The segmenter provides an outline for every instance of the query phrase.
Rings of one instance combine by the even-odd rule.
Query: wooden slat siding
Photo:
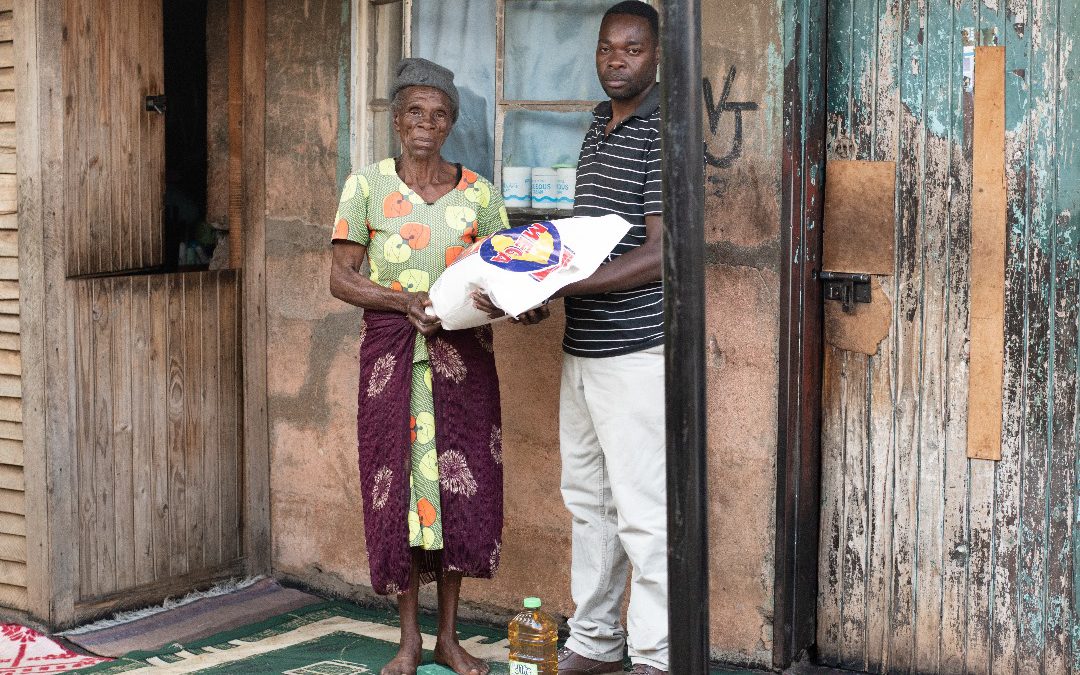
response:
[[[20,285],[28,301],[21,314],[21,328],[27,337],[24,350],[18,336],[0,335],[0,345],[6,349],[22,349],[26,390],[23,400],[25,432],[28,446],[43,451],[28,454],[26,468],[28,484],[26,514],[29,525],[28,567],[36,571],[29,582],[28,607],[33,614],[58,624],[72,619],[77,573],[72,541],[77,542],[78,509],[74,478],[75,446],[70,406],[72,383],[70,331],[45,330],[45,326],[71,326],[70,306],[63,280],[64,204],[62,165],[63,155],[63,94],[61,66],[63,16],[59,3],[36,0],[19,0],[16,12],[15,69],[19,84],[18,131],[19,196],[18,217],[0,215],[0,229],[20,228]],[[16,138],[15,125],[0,125],[0,138]],[[49,522],[48,513],[64,513],[73,516]],[[44,448],[61,448],[46,458]],[[0,7],[15,3],[0,1]]]
[[[951,145],[947,134],[935,135],[927,132],[929,110],[949,111],[952,97],[951,60],[933,57],[931,49],[949,49],[953,36],[951,11],[942,11],[939,5],[929,3],[921,8],[925,37],[918,40],[923,44],[920,67],[926,82],[921,123],[925,146],[922,160],[921,247],[921,267],[915,272],[922,301],[919,320],[921,327],[918,421],[918,484],[915,577],[918,587],[915,597],[915,622],[914,668],[918,672],[941,672],[944,592],[943,563],[948,554],[942,530],[944,515],[944,479],[947,450],[945,423],[949,388],[947,364],[947,266],[941,263],[947,259],[949,228],[949,204],[947,199],[934,198],[938,193],[926,186],[939,186],[938,191],[949,185]]]
[[[890,418],[871,413],[868,426],[869,471],[867,565],[865,583],[867,601],[866,652],[862,658],[867,669],[884,662],[888,654],[890,557],[893,533],[891,512],[892,481],[881,480],[881,474],[891,475],[893,450]],[[851,135],[857,146],[859,160],[896,160],[895,143],[887,125],[879,126],[876,82],[881,78],[896,79],[896,55],[882,51],[873,40],[846,40],[852,53],[849,62],[852,72],[844,75],[837,95],[842,99],[837,107],[849,109],[847,120]],[[894,398],[890,365],[893,351],[892,340],[886,339],[881,344],[877,355],[868,359],[868,392],[865,405],[872,411],[891,406]],[[856,2],[852,5],[852,35],[866,36],[875,34],[883,17],[877,3]],[[889,119],[888,106],[881,106],[881,119]],[[891,299],[893,293],[888,280],[883,280]],[[859,76],[864,71],[869,77]]]
[[[29,599],[27,589],[20,586],[13,586],[0,584],[0,606],[18,609],[27,606]]]
[[[133,513],[133,566],[134,584],[139,587],[155,581],[153,548],[154,532],[153,476],[155,464],[152,454],[151,389],[150,356],[151,332],[148,284],[150,277],[134,277],[129,280],[130,306],[130,376],[132,495]]]
[[[0,463],[22,466],[24,461],[23,444],[21,441],[17,441],[5,439],[0,439]],[[0,514],[4,510],[0,508]]]
[[[191,571],[204,568],[207,518],[207,489],[204,457],[205,453],[200,404],[204,367],[202,360],[202,321],[203,313],[201,288],[204,275],[193,275],[185,277],[184,292],[184,355],[185,367],[184,390],[184,421],[186,442],[183,449],[184,469],[186,473],[188,564]]]
[[[1020,98],[1021,111],[1007,128],[1018,128],[1028,144],[1028,160],[1013,168],[1027,183],[1020,194],[1027,194],[1022,203],[1027,230],[1025,251],[1028,274],[1024,291],[1026,308],[1026,374],[1023,417],[1025,426],[1022,443],[1018,538],[1019,543],[1017,577],[1018,604],[1016,620],[1018,637],[1016,663],[1020,672],[1040,672],[1047,643],[1045,606],[1047,577],[1046,561],[1048,528],[1047,509],[1048,503],[1050,438],[1048,433],[1052,418],[1049,410],[1053,336],[1052,332],[1053,224],[1052,206],[1055,156],[1051,150],[1056,122],[1056,96],[1057,82],[1055,46],[1057,39],[1057,1],[1031,3],[1020,16],[1033,29],[1025,37],[1030,43],[1030,55],[1023,67],[1028,67],[1027,90]],[[1020,59],[1015,49],[1007,55],[1006,72]],[[1032,100],[1046,101],[1050,113],[1037,112]]]
[[[265,152],[266,90],[266,4],[261,0],[244,0],[244,46],[243,81],[245,86],[244,135],[245,204],[244,223],[245,234],[242,287],[243,330],[239,333],[244,344],[242,363],[243,386],[241,411],[243,415],[244,527],[244,554],[248,574],[266,574],[271,568],[269,433],[267,407],[267,330],[265,221],[266,217],[266,157]]]
[[[243,450],[242,435],[242,426],[227,423],[228,420],[243,418],[242,393],[242,353],[239,273],[231,270],[221,273],[219,320],[220,366],[219,371],[220,405],[219,442],[221,449],[220,475],[222,524],[241,522],[244,477],[241,460]],[[227,561],[239,558],[242,552],[241,532],[237,529],[223,527],[221,543],[222,558]]]
[[[4,231],[0,230],[0,256],[5,257],[18,257],[18,238],[17,231],[12,230],[8,231]]]
[[[169,395],[168,310],[168,277],[162,275],[148,276],[148,314],[149,330],[148,381],[150,425],[151,463],[153,468],[151,486],[153,511],[152,534],[154,579],[160,581],[170,578],[172,526],[170,510],[170,476],[169,431],[167,407]]]
[[[21,422],[22,416],[22,399],[18,398],[0,398],[0,421]]]
[[[203,508],[206,514],[204,531],[202,541],[204,567],[215,567],[225,562],[221,554],[222,522],[221,517],[221,473],[219,464],[222,460],[219,424],[219,371],[221,367],[219,311],[219,276],[201,277],[201,360],[202,386],[200,399],[195,409],[202,430],[203,464]]]
[[[77,478],[79,526],[76,534],[79,543],[77,596],[82,597],[92,597],[96,591],[94,573],[97,554],[94,539],[81,533],[98,533],[97,518],[97,508],[94,495],[95,463],[93,424],[93,394],[96,384],[93,336],[91,328],[93,324],[93,282],[73,284],[72,289],[72,303],[74,315],[73,334],[76,341],[73,357],[76,366],[74,427],[77,434],[75,472]],[[74,330],[74,326],[84,326],[84,330]]]
[[[841,622],[841,639],[844,645],[843,665],[852,669],[862,669],[865,665],[867,609],[865,598],[865,583],[868,560],[867,519],[868,429],[864,407],[845,403],[863,398],[866,389],[869,358],[861,354],[844,353],[843,357],[846,361],[843,399],[844,425],[843,503],[842,567],[843,595]]]
[[[186,493],[189,478],[185,463],[185,455],[188,445],[184,412],[187,369],[185,361],[184,327],[186,319],[184,301],[184,275],[170,275],[166,286],[168,323],[167,330],[168,388],[166,409],[169,445],[168,449],[170,536],[170,575],[180,575],[189,572],[189,547],[187,521]]]
[[[212,576],[237,564],[241,521],[237,489],[243,464],[238,455],[239,405],[216,404],[225,390],[234,397],[240,389],[237,277],[235,272],[202,273],[108,278],[71,281],[77,321],[93,322],[94,330],[77,339],[76,410],[97,420],[108,412],[108,433],[104,438],[93,424],[79,439],[79,456],[90,455],[78,468],[80,490],[91,497],[80,530],[80,607],[92,607],[127,591],[154,587],[185,575]],[[102,441],[108,442],[107,452],[84,453],[86,445],[96,450]],[[101,502],[102,488],[112,495],[111,505]],[[108,562],[109,577],[101,578],[101,560]],[[231,506],[223,496],[225,486],[231,486]],[[0,489],[6,487],[0,463]]]
[[[838,440],[822,446],[821,497],[822,516],[820,520],[819,575],[819,589],[817,601],[817,620],[818,642],[830,646],[828,664],[837,666],[842,658],[844,645],[841,640],[842,604],[843,598],[841,574],[842,509],[844,467],[843,462],[844,444],[839,440],[844,438],[844,396],[846,374],[844,367],[846,354],[827,344],[824,350],[822,417],[822,438]]]
[[[6,439],[23,441],[22,425],[19,423],[0,421],[0,439]]]
[[[90,281],[92,316],[91,327],[95,376],[94,387],[91,391],[94,458],[93,486],[98,530],[79,534],[93,540],[96,557],[92,583],[93,597],[116,591],[116,523],[115,514],[117,507],[114,478],[116,449],[113,443],[112,413],[114,404],[111,389],[113,376],[110,344],[115,321],[111,311],[111,298],[114,280],[106,278]]]
[[[14,38],[14,23],[12,11],[0,10],[0,42],[11,42]]]
[[[21,467],[8,465],[0,465],[0,489],[4,489],[22,492],[26,490]]]
[[[106,12],[100,4],[64,0],[65,22],[69,36],[64,55],[64,91],[82,104],[65,110],[65,137],[70,142],[65,170],[65,190],[71,198],[68,237],[68,275],[79,275],[140,269],[160,264],[163,260],[161,247],[162,207],[164,180],[164,117],[142,109],[145,95],[163,93],[162,15],[160,3],[148,0],[109,4]],[[3,108],[0,98],[0,121]]]
[[[26,524],[26,519],[24,515],[11,513],[0,513],[0,533],[7,534],[26,536],[27,531]]]
[[[16,212],[18,195],[17,182],[17,176],[8,174],[0,174],[0,214],[11,214]]]
[[[1019,537],[1023,448],[1025,432],[1024,407],[1027,372],[1025,335],[1026,287],[1028,276],[1025,205],[1027,186],[1019,173],[1006,170],[1008,213],[1006,253],[1004,320],[1002,458],[997,464],[994,476],[992,557],[993,570],[991,615],[985,618],[990,621],[991,655],[990,666],[994,672],[1013,672],[1018,666],[1019,635],[1020,549]],[[979,29],[984,32],[996,29],[1006,49],[1006,69],[1030,65],[1030,33],[1025,29],[1023,38],[1017,35],[998,8],[987,7],[984,0],[979,13]],[[1016,133],[1017,116],[1024,117],[1027,107],[1006,100],[1006,160],[1024,167],[1030,160],[1030,140],[1025,132]],[[1027,18],[1027,2],[1012,0],[1009,4]]]
[[[109,355],[111,379],[112,423],[113,473],[112,480],[114,496],[116,589],[125,589],[137,585],[135,577],[134,484],[132,417],[132,362],[139,357],[131,339],[131,277],[114,279],[110,288],[111,336]]]
[[[67,223],[65,247],[67,254],[67,275],[79,274],[91,267],[87,258],[89,252],[86,244],[89,234],[85,226],[89,219],[87,196],[90,192],[87,183],[89,170],[88,157],[90,144],[87,115],[79,115],[65,112],[62,138],[84,138],[83,142],[73,142],[61,147],[63,154],[63,191],[72,193],[64,209]],[[83,67],[78,56],[90,39],[88,32],[90,18],[83,19],[78,2],[62,2],[65,40],[61,55],[62,62],[61,73],[64,101],[80,101],[81,105],[96,109],[92,88],[83,85],[88,82],[92,72],[90,65]],[[79,72],[81,77],[72,77],[74,72]]]
[[[0,490],[0,511],[10,514],[17,514],[21,515],[25,514],[26,503],[24,493],[8,490]]]
[[[0,534],[0,560],[5,561],[26,563],[26,538],[18,535]]]
[[[1080,293],[1080,181],[1076,173],[1080,160],[1080,145],[1066,140],[1080,138],[1080,84],[1065,75],[1080,71],[1080,51],[1074,48],[1057,60],[1057,72],[1060,84],[1055,135],[1058,145],[1059,162],[1055,169],[1055,198],[1052,212],[1056,225],[1055,244],[1056,258],[1055,335],[1055,355],[1050,504],[1048,512],[1052,515],[1048,551],[1050,573],[1047,594],[1047,633],[1055,643],[1048,644],[1045,672],[1080,671],[1080,646],[1077,642],[1077,595],[1080,584],[1076,577],[1080,570],[1076,562],[1080,557],[1080,539],[1075,530],[1078,515],[1076,511],[1077,449],[1080,444],[1080,393],[1077,381],[1077,370],[1080,366],[1080,338],[1077,333],[1080,321],[1076,299]],[[1080,36],[1080,7],[1075,0],[1063,0],[1059,3],[1061,36]],[[1063,667],[1058,665],[1059,658],[1064,661]]]
[[[902,22],[892,22],[888,2],[876,31],[843,35],[854,44],[856,77],[833,77],[830,82],[846,91],[829,97],[855,98],[849,119],[857,121],[860,107],[871,108],[874,151],[888,153],[881,141],[896,143],[889,124],[890,101],[899,101],[902,194],[919,184],[921,200],[914,223],[900,214],[898,236],[901,260],[919,261],[906,272],[899,266],[897,311],[893,334],[872,361],[894,358],[895,370],[873,368],[866,398],[844,399],[842,414],[850,421],[850,405],[870,411],[870,563],[866,580],[868,670],[896,672],[1073,672],[1080,668],[1074,642],[1074,535],[1077,447],[1077,295],[1080,290],[1080,231],[1074,218],[1080,185],[1076,178],[1080,108],[1067,75],[1078,59],[1071,51],[1055,52],[1080,30],[1080,7],[1075,0],[980,2],[968,0],[945,7],[904,0]],[[997,28],[1007,59],[1009,237],[1006,303],[1004,434],[1002,462],[969,461],[965,458],[971,160],[965,116],[971,104],[958,85],[962,77],[960,28]],[[878,536],[874,522],[881,517],[895,537],[914,526],[910,561],[902,558],[909,543],[888,541],[881,559],[891,577],[884,602],[874,582]],[[832,552],[822,551],[821,589],[836,585],[844,597],[819,603],[841,605],[846,618],[858,583],[851,565],[833,582],[825,565]],[[850,453],[850,433],[838,439],[835,425],[824,425],[823,462],[839,448],[846,454],[845,471],[859,470]],[[828,620],[818,634],[823,661],[851,663],[849,635],[842,644],[829,643]],[[910,636],[898,624],[904,578],[911,579],[913,629]],[[915,360],[901,352],[888,358],[888,348],[907,349],[903,331],[916,331]],[[887,61],[898,49],[907,72],[890,81]],[[910,441],[905,441],[906,407],[912,399],[919,404]],[[823,491],[823,530],[837,498]],[[910,497],[918,505],[910,525],[899,518]],[[879,438],[892,446],[897,456],[878,455]],[[883,603],[888,606],[885,626],[873,619]],[[881,401],[896,392],[896,416]],[[826,360],[826,373],[837,373],[836,358]],[[826,492],[839,477],[822,474]],[[874,505],[881,493],[894,510]],[[919,375],[913,382],[905,368],[914,363]],[[850,80],[873,89],[861,96]],[[883,644],[884,654],[875,659],[875,644]],[[925,142],[913,166],[909,157]],[[910,665],[895,657],[911,653]],[[924,31],[913,40],[912,26]],[[887,495],[895,481],[896,499]],[[910,461],[900,454],[911,447]],[[836,400],[827,390],[822,400]]]
[[[27,566],[25,563],[5,561],[0,561],[0,585],[12,586],[26,589],[28,581],[27,574]]]
[[[822,564],[829,564],[829,572],[819,593],[818,620],[831,635],[831,641],[840,645],[840,655],[835,665],[861,670],[866,666],[866,646],[869,627],[865,600],[865,582],[869,561],[870,523],[867,518],[865,481],[868,468],[869,436],[865,416],[845,404],[853,389],[865,389],[869,358],[827,346],[824,371],[827,377],[841,376],[840,383],[826,382],[823,403],[823,435],[843,440],[823,450],[822,478],[831,482],[822,491],[823,498],[828,495],[829,503],[821,505],[823,512],[821,541],[836,541],[835,546],[821,546]],[[845,95],[827,97],[829,119],[852,120],[853,92],[857,85],[852,78],[853,41],[829,42],[829,65],[835,74],[829,85]],[[857,10],[852,0],[837,0],[830,8],[830,29],[849,34],[854,28]],[[853,133],[849,126],[839,131]]]

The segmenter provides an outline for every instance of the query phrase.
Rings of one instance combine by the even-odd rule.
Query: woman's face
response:
[[[403,153],[420,159],[439,156],[442,147],[453,125],[450,100],[441,90],[426,86],[412,86],[402,90],[403,103],[394,118],[394,126],[401,142]]]

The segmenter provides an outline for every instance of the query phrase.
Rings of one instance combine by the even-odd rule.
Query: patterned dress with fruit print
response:
[[[393,158],[387,158],[350,176],[345,183],[335,221],[333,240],[346,240],[365,245],[371,269],[370,278],[381,286],[413,292],[426,292],[451,262],[473,241],[508,227],[507,215],[501,197],[486,179],[467,169],[460,169],[461,178],[455,188],[432,204],[426,203],[399,178]],[[430,551],[442,550],[443,543],[438,456],[435,445],[435,413],[427,341],[417,333],[414,352],[410,409],[412,473],[408,518],[409,546]]]

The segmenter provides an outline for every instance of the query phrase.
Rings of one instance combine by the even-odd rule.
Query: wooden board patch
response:
[[[823,270],[891,276],[895,267],[895,202],[896,162],[831,160],[827,164],[825,194]]]
[[[967,456],[974,459],[1001,460],[1004,335],[1004,292],[1007,218],[1007,191],[1005,171],[1005,47],[978,47],[975,59],[972,216],[971,227],[970,310],[970,355],[968,399]]]

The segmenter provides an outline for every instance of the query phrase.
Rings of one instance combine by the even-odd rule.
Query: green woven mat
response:
[[[368,609],[341,602],[327,602],[314,605],[188,644],[178,644],[153,652],[133,652],[119,659],[84,670],[79,673],[129,673],[196,672],[201,674],[304,675],[351,675],[377,672],[396,654],[399,624],[395,613]],[[468,651],[490,662],[492,675],[508,675],[506,631],[461,623],[458,635]],[[451,671],[434,664],[432,651],[436,626],[434,617],[423,616],[420,621],[425,640],[424,664],[417,675],[452,675]],[[718,670],[714,673],[749,672]]]
[[[344,675],[375,673],[397,653],[398,625],[396,615],[387,612],[364,609],[344,602],[327,602],[306,607],[290,613],[184,645],[176,645],[153,652],[133,652],[115,661],[82,671],[86,673],[160,673],[166,666],[175,666],[171,669],[208,674],[225,673],[233,674]],[[459,635],[469,651],[492,662],[492,674],[507,674],[505,634],[485,627],[461,626]],[[434,636],[436,626],[433,617],[421,617],[421,629],[427,636]],[[425,649],[424,658],[426,665],[433,662],[433,653]]]

